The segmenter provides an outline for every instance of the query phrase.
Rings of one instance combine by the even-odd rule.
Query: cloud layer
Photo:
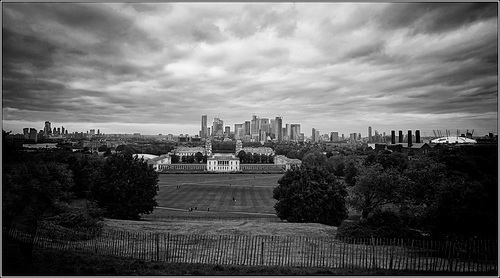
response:
[[[282,115],[285,123],[300,123],[306,136],[314,126],[323,133],[338,131],[342,133],[359,132],[365,135],[368,126],[387,133],[392,129],[419,129],[429,133],[434,129],[475,129],[483,133],[497,129],[498,83],[497,5],[493,3],[454,3],[432,4],[396,3],[392,4],[360,3],[243,4],[238,3],[210,4],[171,3],[165,4],[147,4],[5,3],[3,7],[3,127],[19,133],[23,127],[42,128],[45,119],[58,126],[63,125],[71,131],[83,131],[91,127],[110,133],[198,133],[201,115],[208,114],[210,118],[218,115],[230,126],[250,119],[252,114],[270,118]]]

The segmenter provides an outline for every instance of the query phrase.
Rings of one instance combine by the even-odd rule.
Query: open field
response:
[[[275,213],[273,206],[276,202],[272,197],[273,188],[277,186],[278,179],[282,177],[282,174],[176,174],[162,174],[159,178],[159,191],[156,199],[158,203],[158,207],[153,214],[160,215],[183,215],[184,213],[195,214],[202,216],[226,215],[230,214],[237,215],[273,216]],[[196,206],[197,210],[190,213],[187,211],[189,207],[195,208]]]

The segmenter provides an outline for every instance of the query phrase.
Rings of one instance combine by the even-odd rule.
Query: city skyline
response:
[[[460,131],[475,129],[475,134],[484,135],[491,131],[497,132],[498,102],[497,65],[497,3],[389,4],[378,3],[218,4],[165,3],[157,4],[93,4],[59,3],[31,4],[3,3],[3,129],[21,134],[24,128],[43,129],[43,122],[48,121],[73,131],[100,130],[105,133],[186,134],[195,135],[199,133],[201,115],[208,115],[208,126],[216,116],[224,121],[224,127],[244,123],[252,114],[271,119],[281,116],[284,123],[300,123],[302,132],[309,137],[313,127],[324,135],[335,131],[341,134],[360,133],[365,137],[369,126],[378,131],[419,130],[431,137],[433,129]]]

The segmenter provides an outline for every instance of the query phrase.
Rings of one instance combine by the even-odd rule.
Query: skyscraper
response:
[[[31,140],[35,140],[33,141],[37,142],[37,130],[34,128],[30,128],[29,133],[29,139]]]
[[[244,126],[244,135],[251,135],[251,122],[249,121],[245,121]]]
[[[276,117],[275,122],[276,126],[277,138],[278,142],[282,142],[283,138],[282,127],[282,118],[280,117]]]
[[[371,144],[372,141],[372,128],[370,125],[368,128],[368,139]]]
[[[28,128],[23,128],[23,132],[24,136],[25,139],[29,139],[30,133],[30,129]]]
[[[333,142],[341,141],[340,140],[338,133],[339,132],[331,132],[331,139],[329,139]]]
[[[312,128],[312,141],[313,143],[316,142],[316,129],[314,128]]]
[[[218,118],[214,118],[213,126],[212,128],[212,132],[213,136],[223,136],[223,131],[224,133],[223,126],[223,122],[222,120]]]
[[[44,134],[45,136],[49,136],[51,133],[51,125],[50,121],[46,121],[45,124],[44,130]]]
[[[290,124],[291,134],[291,138],[289,139],[293,140],[298,141],[300,136],[300,124]]]
[[[207,138],[208,134],[207,127],[207,115],[202,115],[201,122],[201,126],[200,137],[203,138]]]

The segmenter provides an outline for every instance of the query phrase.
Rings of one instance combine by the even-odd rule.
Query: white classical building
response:
[[[285,170],[289,170],[293,167],[300,167],[301,163],[302,163],[301,160],[297,159],[291,159],[283,155],[278,155],[274,157],[274,164],[280,165],[284,165]]]
[[[272,148],[268,147],[242,147],[242,142],[241,140],[237,140],[236,143],[236,150],[235,154],[238,155],[241,150],[242,152],[242,150],[246,153],[258,154],[273,155],[274,155],[274,151]]]
[[[207,159],[207,171],[212,172],[235,172],[240,171],[240,162],[238,158],[237,158],[233,155],[221,155],[217,154]]]
[[[164,165],[171,164],[171,159],[170,155],[163,155],[159,156],[148,154],[133,154],[134,158],[136,155],[138,158],[142,158],[149,164],[147,165],[152,165],[155,171],[160,171],[163,169]]]

